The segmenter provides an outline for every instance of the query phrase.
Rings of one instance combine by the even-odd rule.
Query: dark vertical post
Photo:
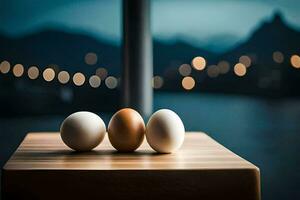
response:
[[[140,112],[143,117],[148,117],[152,112],[152,88],[151,81],[153,73],[153,66],[152,43],[150,24],[150,0],[123,0],[123,57],[124,61],[122,82],[123,80],[123,100],[124,106],[133,108]]]

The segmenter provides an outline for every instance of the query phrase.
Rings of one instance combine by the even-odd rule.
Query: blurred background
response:
[[[300,115],[300,0],[186,0],[151,0],[151,25],[153,38],[154,70],[152,84],[154,91],[154,109],[169,108],[177,112],[182,119],[188,131],[204,131],[228,148],[258,166],[261,171],[263,199],[300,199],[299,187]],[[120,79],[122,70],[122,16],[122,0],[0,0],[0,165],[3,166],[28,131],[58,131],[60,123],[66,116],[75,111],[86,110],[99,113],[107,124],[112,115],[121,105]]]

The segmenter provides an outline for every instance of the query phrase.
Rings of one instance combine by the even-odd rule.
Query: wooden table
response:
[[[110,144],[107,137],[94,151],[82,153],[76,153],[64,145],[58,133],[29,133],[16,151],[5,165],[2,172],[2,194],[5,199],[121,199],[206,199],[254,200],[260,199],[260,173],[258,168],[249,162],[236,155],[203,133],[187,133],[182,147],[178,152],[171,154],[156,154],[145,141],[137,151],[131,154],[117,153]]]

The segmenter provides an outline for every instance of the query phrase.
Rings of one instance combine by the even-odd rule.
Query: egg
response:
[[[80,111],[72,114],[67,117],[62,123],[60,129],[60,134],[63,141],[67,146],[74,150],[79,151],[89,151],[99,145],[103,139],[106,133],[106,128],[105,124],[101,118],[97,115],[91,112],[84,111]]]
[[[152,148],[156,151],[160,153],[171,153],[179,149],[183,143],[185,134],[185,129],[182,121],[178,115],[174,112],[168,109],[162,109],[155,112],[150,118],[147,124],[146,129],[146,137],[147,141]]]
[[[132,109],[128,108],[124,108],[115,113],[112,117],[109,123],[108,128],[108,135],[110,142],[114,148],[121,152],[130,152],[134,151],[140,146],[143,141],[145,133],[145,125],[143,119],[140,114],[136,111]]]

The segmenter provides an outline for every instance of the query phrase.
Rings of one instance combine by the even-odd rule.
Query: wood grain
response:
[[[78,153],[73,151],[63,144],[58,133],[29,133],[16,151],[3,168],[3,189],[5,198],[15,198],[20,191],[32,197],[49,199],[58,197],[50,194],[46,197],[42,195],[47,192],[47,188],[39,184],[42,178],[46,185],[53,187],[63,196],[64,192],[59,186],[75,183],[72,187],[66,189],[71,191],[77,190],[75,197],[95,197],[105,197],[118,199],[119,197],[115,191],[123,192],[125,186],[128,199],[132,197],[144,197],[143,199],[157,198],[162,195],[167,199],[175,197],[189,198],[200,197],[206,199],[260,199],[260,179],[259,168],[235,154],[221,145],[205,134],[200,132],[191,132],[186,134],[184,143],[180,150],[171,154],[159,154],[154,152],[145,141],[135,153],[117,153],[110,144],[107,137],[96,149],[90,152]],[[95,188],[94,184],[105,189],[105,194],[88,195],[83,191]],[[139,187],[141,185],[148,186],[149,191]],[[102,183],[105,179],[108,183]],[[148,196],[142,196],[146,192]]]

